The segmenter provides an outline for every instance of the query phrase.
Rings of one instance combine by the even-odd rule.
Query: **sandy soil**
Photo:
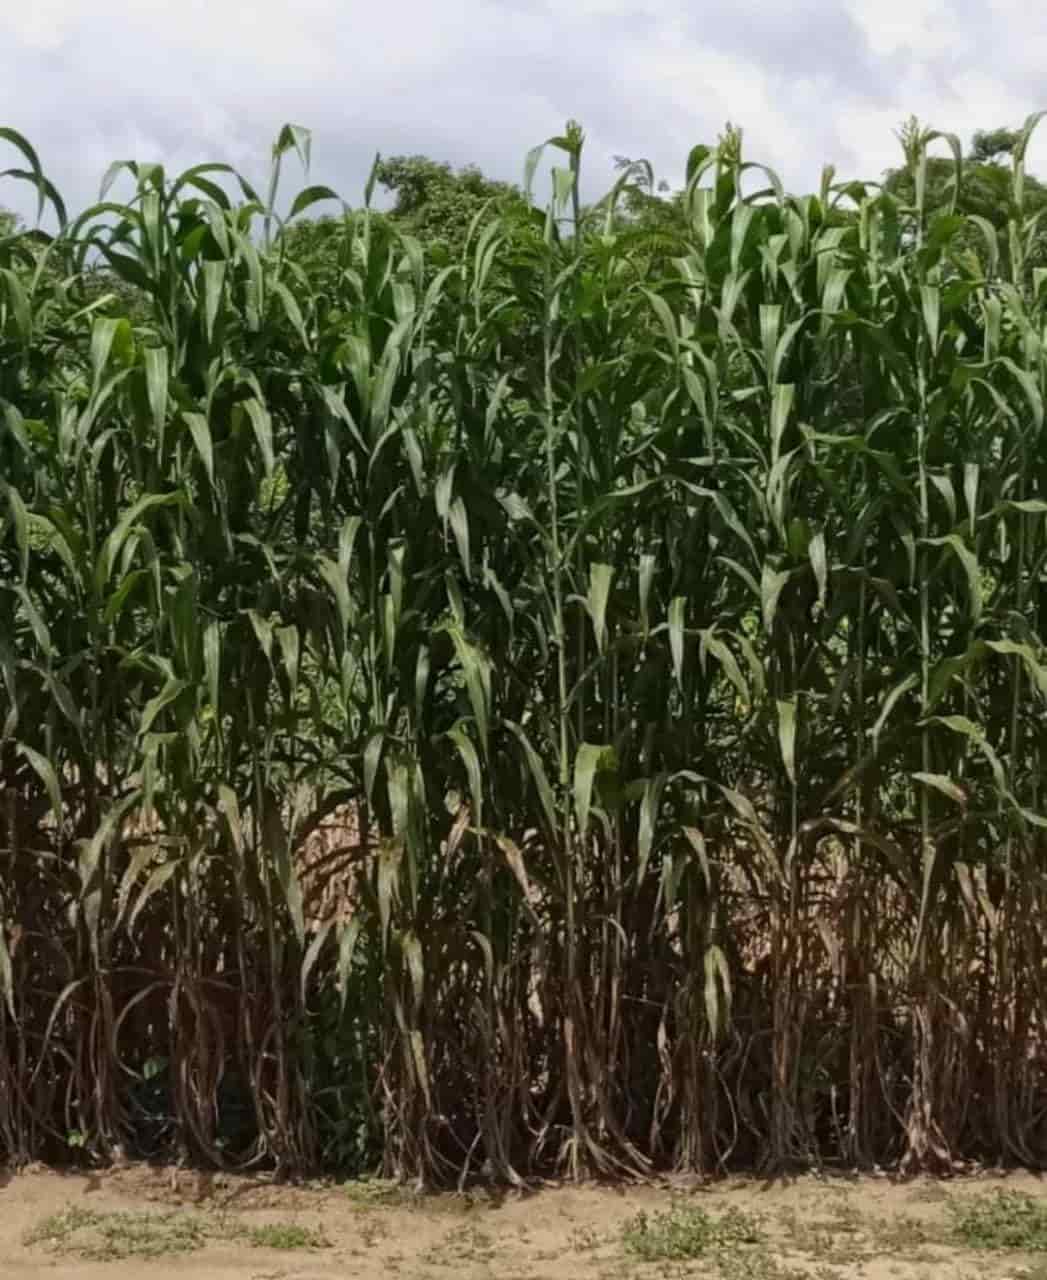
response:
[[[746,1280],[902,1280],[943,1276],[953,1280],[1047,1280],[1047,1258],[1004,1252],[966,1252],[942,1243],[952,1204],[1005,1186],[1047,1201],[1047,1184],[1027,1175],[899,1184],[883,1179],[803,1178],[788,1182],[725,1181],[709,1189],[682,1185],[634,1188],[556,1187],[499,1202],[482,1195],[418,1199],[380,1184],[297,1187],[275,1186],[265,1179],[233,1178],[132,1167],[95,1176],[35,1170],[0,1177],[0,1276],[5,1280],[147,1276],[149,1280],[312,1280],[389,1277],[411,1280],[636,1280],[688,1276]],[[623,1226],[639,1212],[655,1216],[674,1204],[696,1205],[717,1216],[732,1207],[759,1218],[763,1244],[732,1246],[725,1255],[688,1262],[641,1262],[623,1245]],[[185,1252],[168,1253],[170,1238],[178,1237]]]

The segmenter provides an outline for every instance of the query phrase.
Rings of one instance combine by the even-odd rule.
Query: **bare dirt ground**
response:
[[[1015,1226],[1024,1243],[1037,1243],[1037,1222],[1047,1231],[1047,1184],[1029,1175],[984,1176],[946,1182],[806,1177],[786,1182],[724,1181],[707,1188],[665,1184],[654,1187],[556,1187],[498,1201],[482,1194],[419,1198],[378,1182],[288,1188],[260,1179],[212,1176],[135,1166],[98,1175],[64,1174],[38,1169],[0,1176],[0,1278],[7,1280],[148,1276],[148,1280],[317,1280],[390,1277],[406,1280],[644,1280],[709,1276],[713,1280],[912,1280],[925,1277],[975,1280],[1047,1280],[1047,1253],[999,1246],[992,1223]],[[956,1226],[959,1214],[970,1205],[990,1207],[986,1240],[966,1241]]]

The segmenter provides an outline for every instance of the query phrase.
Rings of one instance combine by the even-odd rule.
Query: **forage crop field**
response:
[[[27,139],[0,129],[15,166],[4,178],[35,188],[50,232],[5,225],[0,234],[0,1159],[139,1156],[286,1172],[375,1169],[428,1186],[535,1176],[879,1165],[936,1172],[970,1161],[1037,1164],[1047,1151],[1047,449],[1047,260],[1023,165],[1034,116],[1017,136],[997,221],[961,208],[963,154],[956,139],[911,125],[901,132],[900,185],[835,181],[799,197],[745,156],[736,130],[686,157],[686,187],[655,221],[636,213],[652,175],[630,163],[605,200],[581,203],[582,132],[574,123],[527,158],[551,202],[494,202],[452,252],[433,248],[366,204],[301,235],[327,188],[285,189],[310,156],[307,132],[285,126],[262,191],[218,164],[171,175],[155,164],[113,166],[100,204],[70,216]]]

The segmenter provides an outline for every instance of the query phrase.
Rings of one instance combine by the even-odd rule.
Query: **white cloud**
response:
[[[613,154],[648,155],[664,176],[677,180],[692,144],[713,140],[728,118],[744,126],[748,155],[778,168],[788,186],[812,186],[829,160],[842,176],[877,176],[900,155],[892,131],[911,113],[967,137],[976,128],[1018,123],[1047,96],[1041,70],[1047,57],[1047,25],[1031,23],[1020,0],[797,0],[773,8],[758,0],[545,0],[278,0],[93,0],[30,0],[0,5],[0,122],[20,129],[37,145],[47,170],[75,209],[95,198],[100,177],[112,158],[160,159],[175,169],[206,159],[227,160],[257,179],[265,173],[269,144],[281,123],[290,119],[314,129],[314,177],[357,199],[374,153],[421,152],[456,163],[476,162],[493,176],[518,179],[525,151],[574,116],[587,127],[589,184],[594,193],[611,179]],[[1030,152],[1030,169],[1047,174],[1047,128]],[[0,182],[0,201],[28,211],[29,197]]]
[[[874,4],[867,0],[848,0],[846,8],[863,33],[871,51],[876,57],[889,58],[906,55],[920,59],[940,58],[960,55],[968,49],[971,41],[971,31],[955,21],[948,0],[878,0]]]

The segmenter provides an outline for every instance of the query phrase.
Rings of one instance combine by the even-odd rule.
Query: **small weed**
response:
[[[24,1234],[23,1243],[28,1247],[39,1245],[56,1246],[60,1245],[77,1231],[92,1225],[99,1215],[82,1208],[75,1207],[50,1215]]]
[[[147,1258],[193,1251],[202,1247],[208,1237],[205,1227],[197,1217],[181,1213],[156,1214],[123,1212],[105,1214],[81,1208],[73,1208],[48,1217],[24,1237],[26,1245],[42,1245],[54,1252],[76,1255],[86,1261],[109,1261],[136,1257]]]
[[[385,1223],[370,1217],[361,1222],[359,1229],[360,1238],[367,1248],[372,1248],[382,1239],[388,1235],[388,1228]]]
[[[917,1219],[906,1215],[895,1215],[878,1219],[866,1219],[850,1202],[844,1201],[828,1207],[828,1216],[820,1218],[801,1218],[794,1209],[783,1210],[777,1218],[792,1249],[831,1267],[856,1266],[877,1257],[896,1255],[904,1257],[908,1263],[926,1260],[925,1246],[939,1241],[939,1237]]]
[[[488,1260],[493,1257],[495,1250],[494,1240],[488,1233],[475,1226],[470,1226],[456,1233],[463,1258],[484,1261]]]
[[[453,1229],[446,1234],[443,1241],[429,1250],[425,1256],[426,1262],[430,1265],[444,1267],[456,1267],[467,1261],[486,1263],[493,1258],[495,1251],[494,1241],[490,1235],[477,1227],[472,1225]]]
[[[578,1252],[586,1252],[596,1249],[601,1243],[599,1235],[592,1227],[586,1226],[573,1228],[570,1234],[571,1247]]]
[[[830,1216],[824,1219],[801,1218],[794,1209],[782,1210],[777,1217],[783,1233],[791,1248],[806,1255],[834,1265],[853,1264],[860,1261],[865,1255],[861,1234],[861,1217],[850,1204],[844,1202],[829,1207]]]
[[[427,1194],[393,1179],[362,1177],[342,1183],[342,1191],[354,1204],[364,1209],[423,1209],[429,1212],[440,1212],[456,1216],[489,1206],[497,1200],[492,1194],[477,1190],[467,1190],[443,1194]]]
[[[397,1207],[414,1199],[401,1183],[394,1180],[362,1177],[345,1183],[343,1188],[347,1197],[355,1203],[365,1207]]]
[[[719,1280],[809,1280],[809,1273],[776,1260],[762,1245],[755,1249],[742,1252],[721,1251],[716,1254],[715,1261]]]
[[[295,1223],[272,1223],[249,1228],[245,1233],[245,1238],[255,1247],[289,1251],[330,1248],[330,1242],[322,1232]]]
[[[917,1260],[925,1246],[934,1242],[933,1234],[920,1220],[904,1214],[896,1214],[882,1218],[871,1225],[870,1236],[876,1252],[904,1254],[912,1260]]]
[[[89,1261],[110,1261],[133,1258],[150,1258],[196,1251],[212,1240],[239,1240],[255,1247],[282,1250],[328,1248],[330,1243],[321,1233],[297,1224],[276,1223],[247,1227],[229,1219],[182,1212],[157,1213],[139,1212],[102,1213],[77,1206],[48,1217],[24,1236],[26,1246],[43,1246],[52,1252]]]
[[[1025,1251],[1034,1252],[1047,1251],[1047,1203],[1022,1192],[999,1190],[995,1194],[957,1206],[952,1206],[954,1233],[957,1239],[970,1248]]]
[[[835,1230],[846,1233],[856,1233],[860,1231],[862,1226],[862,1216],[849,1200],[841,1199],[831,1206],[830,1212]]]
[[[624,1228],[623,1241],[627,1250],[645,1261],[667,1261],[695,1259],[722,1250],[761,1243],[763,1236],[756,1219],[737,1209],[730,1209],[720,1217],[714,1217],[700,1207],[678,1204],[663,1213],[650,1215],[641,1212],[629,1221]]]

